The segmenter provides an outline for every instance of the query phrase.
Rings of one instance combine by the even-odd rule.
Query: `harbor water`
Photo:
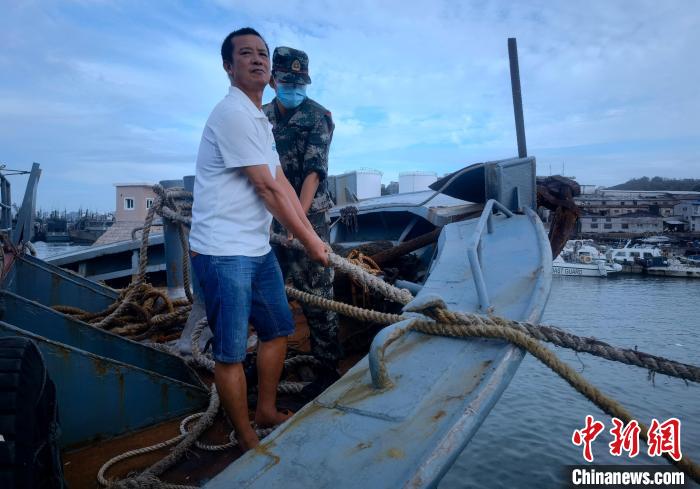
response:
[[[38,257],[44,259],[63,254],[77,251],[89,247],[89,245],[81,245],[70,243],[49,243],[41,241],[38,241],[33,244],[36,249]]]
[[[586,414],[605,424],[605,430],[592,444],[594,464],[647,464],[668,465],[664,458],[646,456],[646,446],[640,446],[640,454],[635,458],[611,456],[609,450],[611,419],[531,355],[527,355],[514,378],[478,432],[439,485],[439,489],[476,488],[554,488],[567,486],[565,466],[584,463],[581,447],[572,445],[572,432],[583,427]],[[574,277],[554,277],[551,292],[542,323],[560,327],[578,335],[594,337],[616,346],[633,348],[694,365],[700,364],[700,280],[619,274],[604,278]],[[556,353],[606,394],[621,402],[639,422],[648,425],[654,417],[661,422],[673,417],[681,420],[681,443],[683,454],[700,462],[700,385],[660,375],[650,378],[645,370],[550,346]],[[64,243],[35,243],[38,253],[43,258],[76,250],[81,247]],[[687,487],[700,487],[688,482]]]
[[[573,431],[583,427],[587,414],[604,423],[605,429],[592,444],[594,464],[620,465],[624,464],[669,465],[664,458],[647,456],[644,444],[640,445],[640,454],[631,460],[624,451],[620,457],[610,455],[608,444],[613,439],[609,432],[612,425],[610,418],[532,356],[527,354],[513,380],[480,429],[440,484],[439,489],[474,488],[548,488],[569,487],[565,466],[583,464],[582,447],[573,445],[571,439]],[[560,327],[578,335],[593,337],[619,347],[633,348],[693,365],[700,365],[700,280],[629,275],[618,275],[605,278],[571,277],[554,277],[551,293],[542,323]],[[607,395],[621,402],[639,422],[648,426],[654,417],[661,422],[673,417],[680,419],[682,453],[700,463],[700,385],[661,375],[650,378],[646,370],[550,346],[557,354]],[[688,481],[686,487],[700,487]]]

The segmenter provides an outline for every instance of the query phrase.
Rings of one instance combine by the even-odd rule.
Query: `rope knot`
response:
[[[437,294],[425,294],[425,295],[415,298],[403,308],[403,312],[411,312],[421,314],[437,322],[446,323],[451,323],[456,321],[448,313],[447,305],[442,298]]]
[[[140,475],[124,479],[113,483],[108,486],[109,489],[158,489],[163,487],[163,482],[153,474],[144,473]]]
[[[358,229],[357,214],[358,216],[359,211],[357,207],[352,205],[348,205],[340,209],[340,220],[346,227],[350,232],[356,232]]]
[[[346,259],[350,262],[362,268],[373,275],[379,275],[382,271],[378,264],[370,257],[364,254],[357,249],[353,249],[348,255]]]

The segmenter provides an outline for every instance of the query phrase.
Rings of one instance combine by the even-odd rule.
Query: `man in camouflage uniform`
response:
[[[331,113],[321,105],[305,96],[306,86],[311,83],[308,71],[308,56],[302,51],[287,47],[276,47],[273,56],[272,78],[270,84],[276,93],[275,99],[262,107],[272,125],[276,147],[284,173],[299,197],[301,204],[316,232],[322,240],[329,242],[328,210],[332,205],[327,189],[328,154],[334,128]],[[342,352],[338,338],[338,320],[335,312],[304,305],[303,310],[310,328],[312,354],[322,363],[317,380],[306,388],[304,394],[308,397],[315,397],[338,378],[337,367]],[[280,263],[285,274],[297,289],[333,300],[333,269],[324,267],[312,261],[302,252],[285,248],[280,250]],[[286,233],[280,225],[275,221],[275,231]]]

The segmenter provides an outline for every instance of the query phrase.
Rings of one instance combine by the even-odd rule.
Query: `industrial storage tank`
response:
[[[437,175],[435,172],[417,171],[412,171],[410,172],[401,172],[399,175],[399,193],[404,193],[428,190],[430,185],[437,180]]]
[[[379,197],[381,194],[381,182],[382,172],[371,169],[360,169],[331,177],[329,180],[329,185],[334,184],[335,189],[330,189],[331,193],[334,197],[336,204],[341,205],[364,199]]]

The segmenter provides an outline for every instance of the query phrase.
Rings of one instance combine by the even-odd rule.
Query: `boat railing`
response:
[[[471,238],[467,242],[467,254],[479,302],[479,308],[484,311],[490,307],[490,302],[482,267],[482,254],[483,238],[485,234],[493,234],[494,230],[493,221],[494,210],[499,210],[505,214],[506,218],[512,218],[514,213],[495,199],[489,199],[485,205]],[[390,387],[391,383],[387,374],[384,359],[384,353],[388,345],[404,333],[406,329],[410,327],[412,320],[405,320],[382,329],[375,337],[370,347],[368,358],[372,383],[375,388],[380,389]]]
[[[502,212],[509,218],[513,216],[513,212],[495,199],[490,199],[486,204],[477,224],[475,231],[468,245],[467,253],[480,304],[481,310],[486,310],[490,305],[488,293],[483,274],[483,268],[481,264],[482,256],[482,240],[485,229],[489,234],[493,234],[493,215],[494,207]]]

